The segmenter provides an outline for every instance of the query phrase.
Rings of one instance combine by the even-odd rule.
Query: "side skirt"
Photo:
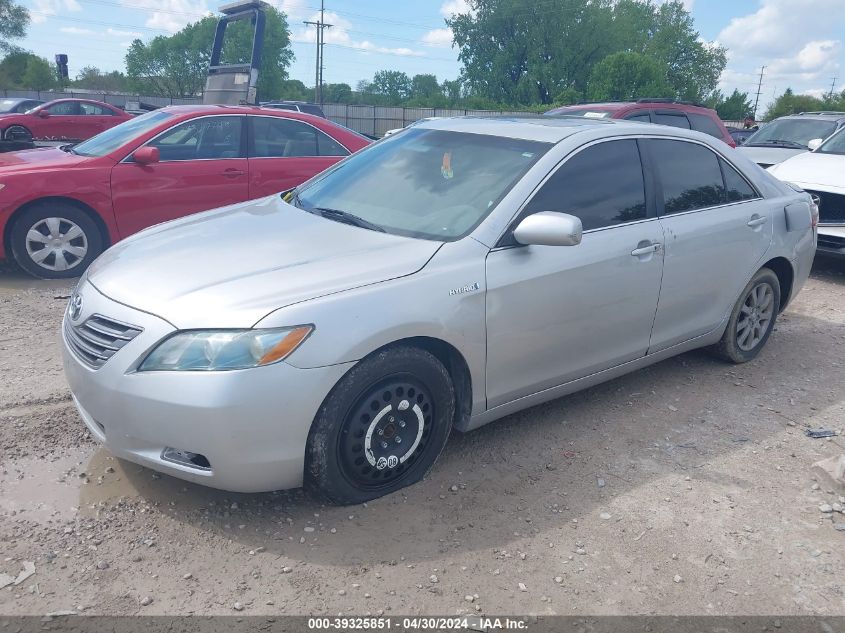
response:
[[[502,417],[542,403],[562,397],[599,384],[688,351],[714,344],[720,340],[727,324],[727,320],[710,332],[690,340],[632,361],[532,394],[498,406],[470,417],[465,424],[455,428],[461,431],[470,431]]]

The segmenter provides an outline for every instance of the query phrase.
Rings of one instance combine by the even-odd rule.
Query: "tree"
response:
[[[667,67],[657,61],[640,53],[621,52],[610,55],[594,66],[588,89],[588,98],[597,101],[628,101],[643,97],[670,97],[673,91],[667,79]]]
[[[407,74],[400,71],[386,70],[376,71],[370,87],[373,94],[383,96],[388,104],[393,105],[397,105],[408,98],[411,92],[411,81]]]
[[[411,98],[422,100],[430,99],[441,96],[443,93],[439,84],[436,76],[432,74],[417,74],[411,80],[410,94]]]
[[[204,88],[217,19],[210,16],[189,25],[171,36],[157,36],[146,44],[136,38],[130,46],[125,59],[128,76],[137,90],[173,97],[195,96]],[[284,14],[272,8],[268,8],[266,14],[264,47],[257,89],[261,99],[268,100],[281,98],[283,82],[287,77],[287,70],[293,58],[287,22]],[[228,25],[221,58],[221,63],[245,63],[251,56],[252,28],[245,20]]]
[[[303,82],[299,80],[287,79],[281,82],[280,87],[280,95],[281,99],[306,101],[313,99],[314,93],[313,89],[307,88]]]
[[[55,87],[57,83],[57,79],[54,68],[46,59],[33,55],[29,55],[21,82],[22,86],[35,90],[47,90]]]
[[[347,83],[337,83],[335,84],[325,84],[323,88],[323,96],[324,102],[333,103],[351,103],[353,99],[352,89]]]
[[[475,95],[506,104],[550,104],[559,94],[585,93],[595,65],[613,53],[638,53],[652,59],[664,69],[670,92],[667,96],[702,100],[715,90],[720,75],[726,64],[725,49],[701,42],[690,15],[679,0],[672,0],[659,4],[645,0],[556,0],[552,3],[527,3],[522,0],[468,0],[471,11],[454,15],[446,22],[453,32],[462,65],[462,76],[468,95]]]
[[[724,120],[735,121],[743,120],[747,116],[752,115],[753,106],[747,93],[742,93],[735,89],[729,97],[719,101],[715,104],[715,108],[720,118]]]
[[[26,34],[26,30],[30,22],[30,18],[29,11],[24,7],[15,3],[13,0],[0,0],[0,52],[9,52],[15,49],[10,40],[23,38]]]
[[[795,95],[791,88],[787,88],[785,92],[774,101],[769,107],[764,116],[764,120],[769,120],[790,114],[811,111],[817,111],[825,109],[825,101],[809,95]]]
[[[85,66],[77,75],[71,85],[74,87],[107,92],[123,92],[128,90],[128,81],[125,75],[118,71],[112,71],[108,73],[102,72],[99,68],[92,66]]]

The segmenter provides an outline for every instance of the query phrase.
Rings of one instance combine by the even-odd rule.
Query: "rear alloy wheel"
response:
[[[79,276],[102,250],[102,239],[96,225],[89,215],[73,205],[63,202],[43,202],[31,207],[16,220],[11,233],[11,244],[14,257],[19,266],[33,275],[42,278],[66,278]]]
[[[5,130],[2,136],[3,139],[9,141],[28,142],[32,141],[33,136],[29,129],[21,125],[12,125]]]
[[[780,303],[780,283],[775,273],[767,268],[762,268],[752,279],[746,287],[735,305],[725,332],[715,351],[721,356],[734,363],[748,362],[757,356],[767,341],[773,329]]]
[[[308,440],[306,482],[335,503],[358,503],[384,495],[420,480],[431,468],[442,450],[450,432],[455,408],[454,390],[448,372],[440,361],[427,351],[410,347],[399,347],[385,350],[363,360],[342,379],[327,398],[317,415]]]

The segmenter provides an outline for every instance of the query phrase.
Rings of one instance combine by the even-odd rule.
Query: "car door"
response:
[[[112,126],[115,123],[116,119],[110,110],[98,104],[90,102],[80,102],[80,131],[83,131],[87,135],[83,138],[89,138],[96,135]]]
[[[351,152],[324,132],[305,122],[278,116],[250,115],[249,186],[249,195],[251,199],[270,195],[293,188],[332,165]]]
[[[248,168],[245,150],[245,117],[237,115],[199,117],[181,122],[144,144],[159,149],[159,161],[148,164],[135,163],[130,155],[112,169],[111,184],[113,207],[121,236],[126,236],[149,226],[193,213],[248,200]]]
[[[487,333],[488,347],[487,386],[488,406],[492,407],[644,356],[647,351],[660,288],[662,268],[662,227],[646,203],[645,182],[636,139],[602,141],[582,149],[561,163],[526,205],[519,217],[542,211],[566,212],[581,218],[584,230],[582,242],[576,246],[522,246],[504,243],[487,256]]]
[[[80,140],[86,137],[79,136],[79,112],[78,101],[60,101],[44,109],[50,115],[45,118],[38,117],[37,125],[33,132],[34,138],[45,140]]]
[[[720,325],[733,306],[743,288],[760,264],[772,241],[773,227],[770,206],[727,160],[702,143],[684,140],[650,139],[643,143],[655,174],[658,211],[665,235],[663,280],[650,351],[658,351],[707,333]]]

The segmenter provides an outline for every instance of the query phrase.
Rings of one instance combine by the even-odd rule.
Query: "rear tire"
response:
[[[403,346],[385,349],[362,360],[339,381],[320,408],[311,429],[306,449],[305,485],[336,504],[361,503],[390,493],[421,480],[430,470],[442,451],[451,430],[455,407],[455,396],[452,381],[445,367],[434,355],[419,348]]]
[[[723,359],[738,364],[753,360],[765,345],[773,329],[780,305],[780,285],[778,277],[771,269],[761,268],[744,289],[734,307],[727,327],[720,342],[714,348],[715,353]]]
[[[17,218],[11,230],[10,242],[13,258],[20,267],[35,277],[50,279],[78,277],[103,250],[103,241],[99,228],[89,214],[72,204],[61,201],[44,201],[32,205]]]

